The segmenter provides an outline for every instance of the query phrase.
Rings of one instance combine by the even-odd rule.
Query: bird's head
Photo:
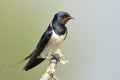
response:
[[[55,23],[57,22],[58,23],[65,25],[70,19],[74,19],[74,18],[70,16],[71,15],[66,12],[59,12],[55,14],[52,22]]]

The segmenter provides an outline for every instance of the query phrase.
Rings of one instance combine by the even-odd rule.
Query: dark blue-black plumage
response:
[[[26,56],[25,60],[28,59],[29,59],[29,60],[25,67],[24,68],[25,72],[26,71],[36,66],[46,59],[46,57],[47,57],[57,49],[57,48],[66,37],[67,35],[67,29],[65,25],[66,24],[68,20],[72,19],[72,17],[66,12],[59,12],[57,13],[56,13],[51,23],[46,30],[41,38],[33,52],[27,57]],[[55,49],[54,50],[54,46],[56,46]],[[63,35],[63,39],[62,37]]]

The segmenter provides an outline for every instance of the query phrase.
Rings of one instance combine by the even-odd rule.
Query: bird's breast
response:
[[[52,53],[58,49],[58,48],[64,40],[66,36],[66,32],[64,35],[60,35],[56,34],[54,30],[52,30],[52,35],[48,43],[45,47],[40,55],[42,58],[46,58],[47,57]]]
[[[64,35],[60,35],[56,34],[54,30],[53,29],[52,34],[51,42],[56,43],[62,42],[65,38],[66,34],[66,32]]]

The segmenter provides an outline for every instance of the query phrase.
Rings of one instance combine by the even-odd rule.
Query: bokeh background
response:
[[[20,64],[12,69],[5,72],[2,72],[3,69],[8,67],[8,66],[18,62],[32,52],[39,40],[41,36],[51,21],[55,13],[59,11],[66,11],[72,15],[75,19],[68,22],[66,26],[68,27],[68,34],[67,38],[63,44],[62,43],[61,48],[63,52],[66,59],[70,61],[70,63],[66,65],[58,64],[56,74],[60,80],[120,80],[120,1],[118,0],[0,0],[0,71],[0,80],[39,80],[42,75],[46,69],[50,61],[46,61],[32,70],[26,72],[22,70],[22,69],[26,63],[26,62]]]

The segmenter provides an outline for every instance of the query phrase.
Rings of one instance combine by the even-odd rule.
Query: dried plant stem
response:
[[[53,74],[55,73],[55,69],[57,65],[58,62],[62,62],[60,63],[65,64],[69,62],[64,60],[63,61],[64,57],[61,50],[59,49],[54,53],[56,54],[52,55],[52,57],[50,61],[50,63],[46,71],[42,76],[40,80],[49,80],[53,78],[53,79],[58,80],[60,80]]]

